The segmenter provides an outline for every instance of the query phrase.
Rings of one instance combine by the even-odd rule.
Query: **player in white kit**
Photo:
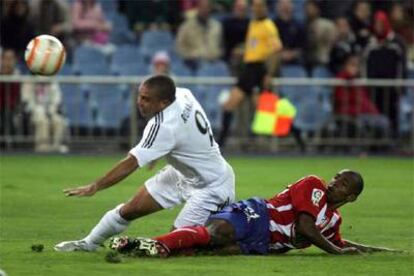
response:
[[[107,239],[124,231],[132,220],[182,203],[186,203],[173,224],[175,228],[186,226],[203,225],[210,214],[233,202],[235,198],[235,184],[233,170],[221,155],[219,148],[213,137],[211,127],[203,108],[188,89],[176,88],[172,79],[163,75],[156,75],[145,80],[139,88],[139,93],[137,105],[142,115],[149,120],[145,128],[141,141],[133,148],[129,152],[126,158],[122,160],[104,176],[85,186],[63,190],[67,196],[92,196],[97,192],[118,183],[134,171],[164,156],[168,164],[152,178],[148,179],[131,200],[107,212],[87,236],[80,240],[62,242],[54,246],[56,251],[73,251],[77,250],[94,251]]]

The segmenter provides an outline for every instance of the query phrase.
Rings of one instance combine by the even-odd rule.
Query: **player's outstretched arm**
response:
[[[113,168],[102,177],[91,183],[85,186],[73,188],[66,189],[62,192],[64,192],[66,196],[92,196],[98,191],[105,189],[119,182],[125,178],[131,173],[139,167],[137,160],[134,156],[128,154],[128,156],[115,165]]]
[[[331,254],[357,254],[361,252],[357,248],[350,246],[345,248],[341,248],[337,246],[325,238],[320,232],[315,225],[315,218],[309,214],[305,213],[299,213],[296,223],[296,232],[306,237],[308,241],[309,241],[316,246],[325,251]]]
[[[362,252],[366,253],[381,252],[389,252],[398,253],[402,253],[405,251],[393,249],[382,247],[377,247],[366,245],[360,244],[352,241],[346,240],[344,240],[345,244],[345,247],[352,247],[356,248]]]

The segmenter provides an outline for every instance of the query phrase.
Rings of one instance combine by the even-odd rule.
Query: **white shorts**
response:
[[[171,208],[177,205],[185,203],[183,208],[177,217],[174,223],[174,227],[178,228],[180,227],[198,225],[204,225],[210,214],[221,209],[230,203],[233,203],[235,199],[235,177],[232,169],[229,165],[226,175],[221,178],[221,183],[210,183],[207,187],[197,188],[186,185],[186,178],[169,164],[153,177],[147,180],[145,183],[146,188],[153,198],[164,208]]]

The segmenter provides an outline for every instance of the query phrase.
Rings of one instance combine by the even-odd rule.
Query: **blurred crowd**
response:
[[[226,64],[231,75],[237,75],[241,66],[245,39],[251,17],[250,2],[245,0],[178,0],[164,1],[152,0],[138,1],[104,0],[1,0],[1,36],[2,60],[12,57],[16,68],[2,69],[2,74],[13,74],[25,70],[22,60],[27,43],[36,35],[49,34],[56,36],[63,42],[67,51],[69,64],[76,63],[74,52],[80,47],[93,47],[108,57],[126,45],[143,45],[146,33],[159,31],[172,35],[172,46],[167,40],[164,51],[142,52],[151,69],[149,73],[166,72],[179,76],[182,70],[171,70],[170,64],[179,59],[193,76],[203,62],[219,61]],[[361,76],[371,78],[407,78],[410,70],[414,70],[414,4],[411,0],[393,1],[374,1],[352,0],[337,1],[321,0],[266,0],[268,16],[276,25],[283,47],[279,55],[279,67],[274,76],[280,76],[282,67],[286,65],[300,65],[309,77],[314,76],[314,69],[322,66],[328,69],[330,75],[343,79],[357,78]],[[388,101],[370,102],[367,92],[357,88],[351,93],[344,93],[339,87],[335,92],[335,113],[351,115],[357,113],[387,113],[392,126],[397,126],[398,94],[378,88],[376,94],[378,99],[389,97]],[[10,103],[3,97],[0,101],[2,114],[6,104],[13,110],[16,100],[14,95]],[[55,116],[50,125],[59,125],[56,132],[62,133],[63,120]],[[357,111],[352,107],[352,103],[361,99],[365,102]],[[2,68],[9,66],[2,61]]]
[[[6,49],[13,49],[21,60],[28,41],[36,35],[49,34],[56,36],[64,43],[69,53],[77,46],[85,43],[103,48],[108,51],[120,44],[127,42],[139,44],[141,34],[147,30],[160,29],[170,31],[176,39],[176,52],[182,58],[189,61],[221,59],[231,64],[241,50],[246,34],[250,17],[249,3],[245,0],[186,0],[164,1],[148,0],[140,1],[104,0],[8,0],[1,2],[1,48]],[[279,32],[284,48],[280,56],[281,64],[303,64],[309,73],[315,65],[327,65],[335,74],[339,71],[346,57],[351,54],[369,55],[369,51],[383,43],[394,43],[403,50],[405,66],[413,67],[414,55],[414,30],[413,5],[412,1],[373,1],[283,0],[266,0],[270,19],[274,20]],[[131,36],[129,41],[118,41],[112,35],[119,27],[116,19],[119,15],[126,18]]]

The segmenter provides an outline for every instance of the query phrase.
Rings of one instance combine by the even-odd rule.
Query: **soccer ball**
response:
[[[66,52],[64,47],[60,41],[56,37],[48,35],[41,35],[32,39],[27,46],[25,52],[25,60],[28,67],[30,71],[34,74],[43,75],[48,76],[56,74],[60,69],[64,63],[66,58]]]

